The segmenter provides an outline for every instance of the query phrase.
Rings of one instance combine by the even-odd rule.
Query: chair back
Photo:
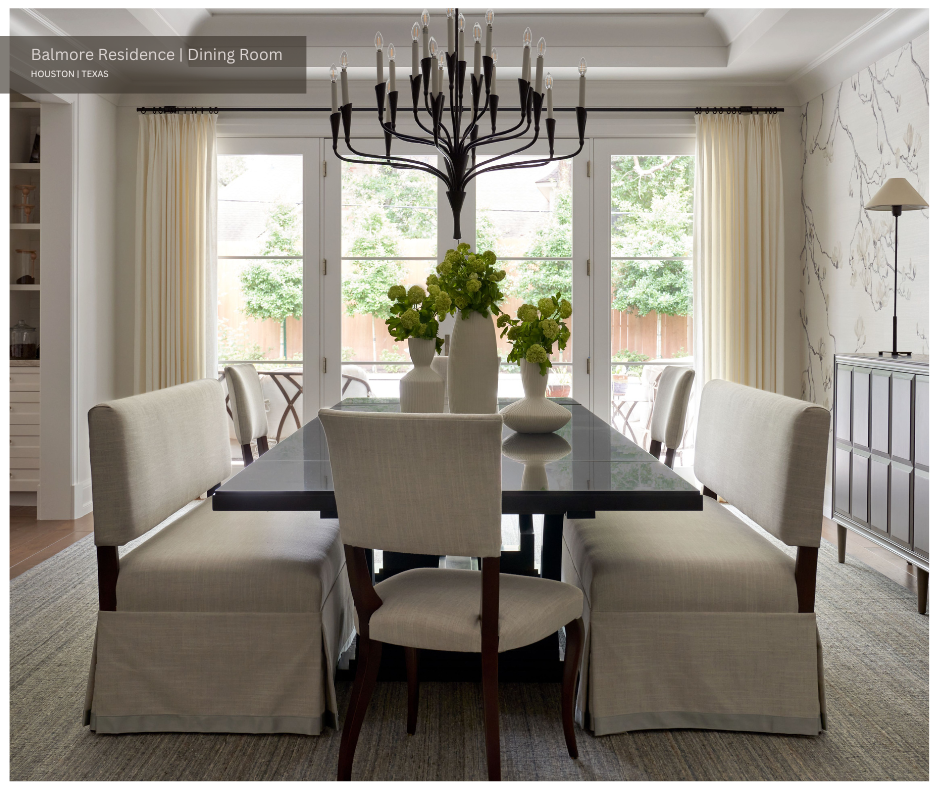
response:
[[[182,507],[224,480],[231,474],[231,456],[223,389],[219,381],[207,379],[97,405],[89,411],[89,435],[93,498],[95,544],[99,546],[120,546],[145,533]]]
[[[676,449],[681,443],[695,371],[688,367],[666,366],[662,371],[652,409],[650,432],[651,441],[658,441],[668,449]]]
[[[790,546],[818,547],[821,536],[830,422],[830,411],[814,404],[722,380],[711,380],[702,390],[695,447],[694,474],[700,481],[774,536]]]
[[[373,393],[369,380],[369,376],[367,372],[359,366],[351,365],[347,365],[342,368],[342,382],[341,399],[352,398],[362,398],[371,397]]]
[[[224,371],[236,437],[240,445],[244,446],[261,437],[266,437],[268,433],[268,426],[261,380],[256,368],[249,363],[224,367]]]
[[[499,557],[501,546],[501,446],[502,418],[498,415],[364,413],[323,409],[318,414],[327,439],[342,540],[348,546],[419,554]]]

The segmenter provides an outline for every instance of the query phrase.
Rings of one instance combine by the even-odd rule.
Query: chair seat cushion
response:
[[[467,652],[481,652],[481,595],[482,571],[424,568],[405,571],[377,584],[375,589],[384,603],[370,618],[370,637],[381,642],[425,649]],[[583,598],[581,591],[572,585],[546,579],[500,574],[499,615],[499,651],[503,652],[537,642],[582,615]]]
[[[121,557],[117,589],[117,611],[164,612],[318,612],[345,564],[338,520],[320,520],[316,512],[214,512],[208,499]]]
[[[713,499],[705,497],[703,512],[597,512],[596,519],[566,520],[564,526],[564,542],[593,612],[798,612],[794,560]]]

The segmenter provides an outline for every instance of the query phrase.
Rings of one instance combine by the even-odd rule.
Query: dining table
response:
[[[598,511],[701,511],[703,507],[701,490],[572,398],[552,400],[572,412],[570,422],[554,434],[521,434],[503,426],[502,473],[502,514],[518,517],[519,543],[505,544],[500,563],[501,572],[561,580],[564,518],[593,518]],[[324,519],[338,517],[327,442],[319,419],[313,418],[212,492],[212,508],[219,511],[316,511]],[[500,653],[500,681],[561,681],[563,633],[522,649]],[[479,655],[430,652],[422,656],[420,675],[421,680],[474,680],[480,678]],[[399,572],[418,567],[456,566],[479,569],[475,558],[395,554],[384,551],[380,569],[372,573],[377,583]],[[400,412],[398,399],[347,398],[332,407],[339,410],[369,412]],[[393,649],[385,649],[379,680],[404,680],[404,656]],[[542,520],[541,550],[536,554],[536,517]],[[499,399],[500,409],[514,400]],[[459,451],[459,447],[442,447],[440,451]]]

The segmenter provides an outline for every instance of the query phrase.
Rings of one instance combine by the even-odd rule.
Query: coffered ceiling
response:
[[[512,9],[498,10],[493,40],[500,53],[500,69],[520,67],[522,31],[531,26],[535,40],[544,35],[549,45],[547,62],[556,80],[575,79],[578,59],[586,57],[591,79],[646,82],[698,82],[718,84],[789,86],[801,103],[927,29],[927,9],[830,8],[768,9],[739,8],[735,9],[654,9],[556,11]],[[349,53],[351,79],[371,79],[374,74],[373,34],[380,29],[386,40],[404,47],[410,42],[410,28],[422,9],[359,9],[341,12],[335,9],[58,9],[11,9],[11,34],[112,35],[305,35],[309,78],[325,80],[330,63],[337,62],[343,48]],[[432,33],[444,39],[443,9],[432,9]],[[470,23],[482,19],[484,8],[461,8]]]

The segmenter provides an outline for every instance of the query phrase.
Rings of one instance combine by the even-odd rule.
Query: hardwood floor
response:
[[[93,532],[93,514],[74,521],[62,520],[36,520],[36,507],[10,507],[10,533],[11,579],[33,567],[89,534]],[[916,594],[916,571],[902,559],[850,531],[848,531],[846,554],[859,560]],[[822,536],[835,546],[837,541],[835,522],[824,517]]]
[[[93,515],[89,514],[77,520],[36,520],[36,507],[10,506],[10,549],[11,579],[19,575],[93,532]]]

